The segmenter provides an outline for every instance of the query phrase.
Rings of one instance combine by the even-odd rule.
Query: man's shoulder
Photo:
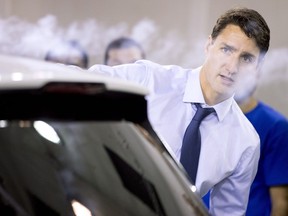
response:
[[[256,130],[252,124],[244,114],[235,101],[232,105],[233,114],[232,112],[232,114],[233,124],[237,124],[238,126],[238,131],[239,137],[242,137],[242,139],[254,141],[249,143],[254,143],[254,145],[258,145],[259,143],[259,136]]]

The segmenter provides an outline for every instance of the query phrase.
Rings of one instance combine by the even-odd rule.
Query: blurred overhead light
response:
[[[40,121],[35,121],[33,125],[36,130],[41,136],[50,141],[56,144],[58,144],[60,143],[60,139],[53,127],[52,127],[48,124],[46,122]]]
[[[190,187],[192,191],[193,192],[195,193],[196,191],[196,186],[194,185],[193,185]]]
[[[11,79],[14,81],[21,81],[23,78],[23,73],[17,72],[15,72],[11,74]]]
[[[78,216],[92,216],[92,214],[90,210],[82,204],[79,202],[75,200],[72,200],[71,204],[75,215]]]
[[[3,120],[0,120],[0,128],[8,127],[7,126],[7,121]]]

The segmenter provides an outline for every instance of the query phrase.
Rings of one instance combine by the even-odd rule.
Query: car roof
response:
[[[69,120],[73,119],[86,120],[119,120],[124,119],[135,122],[141,122],[147,119],[147,103],[145,97],[148,93],[147,89],[135,83],[99,74],[92,73],[75,66],[69,66],[62,64],[21,57],[0,55],[0,92],[2,105],[0,115],[0,119],[42,119],[40,118]]]
[[[114,91],[131,93],[136,94],[142,95],[146,95],[149,93],[148,89],[137,84],[132,82],[123,80],[116,78],[111,77],[100,74],[88,72],[88,70],[83,69],[76,66],[70,66],[58,63],[47,62],[43,60],[35,59],[30,58],[26,57],[7,55],[0,54],[0,83],[1,81],[0,89],[24,89],[39,88],[45,85],[50,82],[69,82],[100,83],[104,84],[106,89]]]

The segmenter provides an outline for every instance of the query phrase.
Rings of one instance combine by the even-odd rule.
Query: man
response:
[[[143,59],[145,59],[145,54],[141,45],[134,40],[130,38],[124,37],[120,37],[110,42],[107,47],[105,51],[104,62],[105,65],[112,66],[129,63],[133,63],[138,60]]]
[[[197,103],[204,107],[213,107],[215,111],[203,120],[200,126],[201,138],[201,148],[195,185],[200,196],[204,196],[211,188],[210,215],[241,215],[245,214],[251,184],[256,174],[260,152],[259,137],[252,125],[244,115],[233,98],[235,92],[241,80],[251,72],[258,70],[269,47],[270,31],[263,17],[256,11],[245,8],[236,8],[226,12],[217,21],[205,46],[206,58],[202,66],[193,70],[182,68],[178,66],[164,66],[145,60],[140,60],[133,64],[128,64],[111,67],[100,65],[96,65],[89,69],[91,71],[100,72],[136,82],[148,87],[151,93],[147,98],[148,102],[148,117],[153,127],[163,142],[168,144],[175,154],[176,159],[180,160],[181,155],[182,141],[186,128],[196,112]],[[193,145],[193,139],[190,144]]]

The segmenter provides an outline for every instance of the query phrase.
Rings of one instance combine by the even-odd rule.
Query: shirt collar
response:
[[[186,84],[183,100],[184,103],[198,103],[202,104],[203,107],[209,107],[205,102],[200,83],[200,71],[202,67],[202,66],[190,71]],[[231,97],[222,102],[212,106],[215,110],[217,114],[218,120],[221,121],[223,120],[229,111],[234,101],[233,96],[231,96]]]

